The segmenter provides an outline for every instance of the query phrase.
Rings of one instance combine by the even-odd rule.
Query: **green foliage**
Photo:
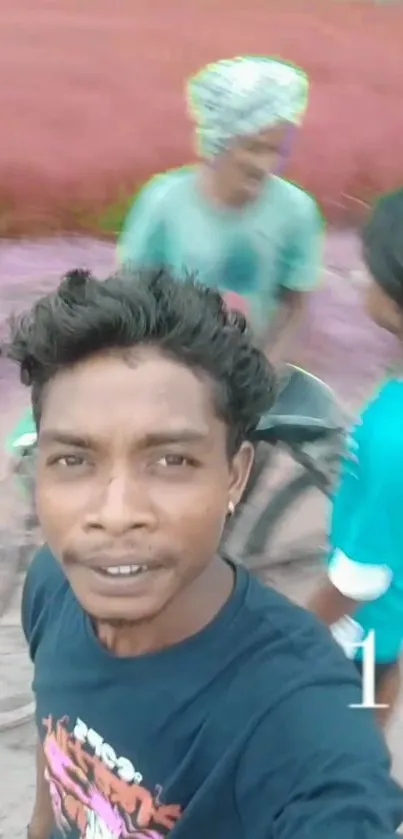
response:
[[[94,225],[94,230],[103,236],[116,236],[121,230],[125,218],[141,186],[139,186],[132,191],[120,190],[116,198],[112,203],[107,205],[94,213],[93,219]]]
[[[116,196],[107,202],[96,205],[95,201],[74,201],[69,204],[57,206],[45,212],[41,212],[38,207],[30,207],[23,213],[17,202],[13,203],[0,195],[0,238],[14,237],[23,235],[38,236],[58,235],[73,233],[94,235],[101,238],[115,238],[121,229],[126,215],[136,196],[142,184],[138,184],[125,188],[120,188],[117,192]]]

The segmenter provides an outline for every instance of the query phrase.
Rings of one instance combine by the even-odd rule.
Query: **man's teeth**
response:
[[[103,569],[105,573],[112,576],[116,576],[133,575],[138,574],[147,570],[147,566],[137,565],[127,565],[123,566],[115,566],[107,567]]]

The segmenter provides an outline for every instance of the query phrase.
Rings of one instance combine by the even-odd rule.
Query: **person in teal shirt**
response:
[[[330,537],[331,550],[329,554],[327,583],[315,596],[311,604],[312,610],[330,625],[334,636],[362,673],[369,642],[374,645],[376,703],[385,706],[376,710],[383,725],[389,720],[399,693],[399,662],[403,641],[403,520],[402,497],[403,453],[403,374],[398,371],[379,387],[351,430],[344,459],[340,483],[334,499]],[[403,336],[403,188],[383,197],[375,207],[363,233],[364,256],[371,278],[367,293],[367,308],[373,320],[401,340]]]
[[[298,67],[270,58],[247,56],[218,62],[208,66],[189,81],[188,90],[190,110],[196,123],[200,163],[157,175],[145,186],[128,214],[118,245],[119,263],[136,268],[168,264],[179,279],[191,272],[207,285],[218,288],[233,306],[249,314],[257,334],[273,363],[284,358],[297,331],[309,291],[314,289],[319,279],[323,233],[322,217],[313,198],[304,191],[276,174],[290,143],[293,126],[300,123],[307,105],[308,79]]]

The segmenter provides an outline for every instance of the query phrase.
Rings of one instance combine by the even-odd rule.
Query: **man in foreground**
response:
[[[388,752],[369,712],[350,708],[361,701],[359,678],[347,658],[316,619],[217,554],[225,519],[235,511],[254,459],[250,436],[273,399],[273,374],[263,354],[252,345],[243,317],[228,312],[217,292],[188,283],[178,284],[163,272],[99,283],[85,272],[71,272],[54,293],[42,299],[14,328],[9,354],[19,363],[22,381],[31,386],[33,409],[39,433],[36,485],[37,508],[46,543],[30,565],[23,595],[23,626],[35,667],[34,684],[38,733],[36,801],[28,839],[116,837],[262,839],[391,839],[403,818],[402,794],[390,777]]]
[[[402,426],[403,414],[403,383],[401,362],[396,371],[377,391],[358,419],[350,435],[340,484],[334,499],[327,582],[311,601],[311,609],[332,628],[333,632],[361,674],[366,655],[370,665],[373,642],[375,650],[375,679],[377,715],[382,725],[387,725],[399,695],[400,683],[399,662],[403,641],[403,523],[402,504],[403,444]],[[372,319],[381,327],[396,335],[399,342],[403,341],[403,189],[382,197],[375,207],[363,233],[364,257],[370,276],[367,294],[367,308]]]
[[[174,170],[153,178],[141,192],[126,220],[118,249],[120,264],[143,267],[170,265],[178,276],[185,277],[187,272],[195,272],[201,281],[224,292],[233,306],[249,314],[261,343],[274,364],[289,357],[304,311],[308,294],[319,283],[323,222],[314,200],[300,188],[276,175],[290,147],[292,135],[304,116],[308,94],[308,79],[300,68],[272,58],[247,56],[218,62],[206,67],[188,82],[188,97],[191,114],[197,125],[199,164]]]

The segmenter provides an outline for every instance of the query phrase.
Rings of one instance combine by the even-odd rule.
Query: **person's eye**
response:
[[[51,464],[54,465],[60,466],[63,468],[76,468],[81,467],[86,464],[85,458],[81,455],[77,455],[69,454],[55,457],[51,460]]]
[[[190,465],[191,463],[190,459],[183,455],[179,454],[168,454],[163,456],[158,459],[158,465],[161,465],[163,468],[174,467],[178,468]]]

